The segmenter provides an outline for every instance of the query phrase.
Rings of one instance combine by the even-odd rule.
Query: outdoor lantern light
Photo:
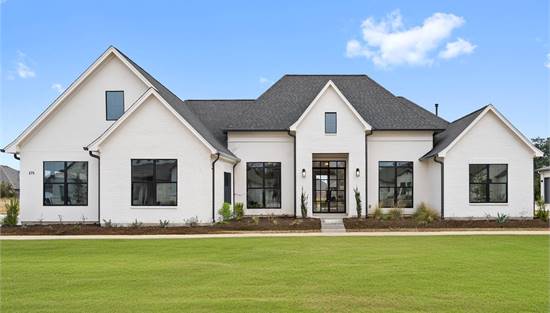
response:
[[[304,177],[305,179],[306,175],[306,170],[304,169],[302,169],[302,177]]]
[[[360,169],[358,168],[356,168],[356,177],[360,177]]]

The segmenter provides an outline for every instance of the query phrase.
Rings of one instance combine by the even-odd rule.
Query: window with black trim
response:
[[[231,177],[231,173],[227,172],[224,172],[224,202],[232,204],[231,189],[232,189],[231,182],[232,182]]]
[[[469,164],[469,203],[506,203],[508,200],[508,164]]]
[[[325,112],[325,133],[330,134],[336,134],[337,132],[337,113],[335,112]]]
[[[117,120],[124,112],[124,91],[106,91],[106,119],[109,121]]]
[[[132,206],[177,206],[177,159],[131,159]]]
[[[413,162],[387,161],[381,161],[379,164],[379,205],[384,208],[391,208],[395,207],[404,208],[413,208]]]
[[[43,161],[43,205],[48,206],[88,206],[88,162],[82,161]]]
[[[251,162],[247,164],[247,208],[281,208],[281,162]]]

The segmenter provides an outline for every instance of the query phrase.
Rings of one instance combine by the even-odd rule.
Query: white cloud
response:
[[[346,52],[347,57],[364,57],[371,60],[376,66],[383,67],[402,65],[429,65],[433,63],[432,52],[438,49],[444,41],[450,37],[453,31],[464,24],[464,18],[449,13],[435,13],[423,21],[423,25],[405,28],[401,14],[398,10],[389,14],[378,22],[372,16],[363,21],[361,25],[363,42],[356,40],[347,41]]]
[[[260,77],[259,79],[259,83],[262,84],[266,84],[271,82],[270,80],[264,77]]]
[[[57,83],[53,83],[55,84],[52,84],[51,88],[55,90],[56,92],[61,93],[63,92],[63,88],[61,84]]]
[[[545,68],[546,66],[549,70],[550,68],[550,53],[548,53],[546,57],[547,57],[547,61],[545,63]]]
[[[30,68],[28,64],[26,55],[22,52],[17,50],[16,72],[19,77],[24,79],[28,78],[32,78],[36,76],[36,75],[35,71]]]
[[[445,59],[449,59],[454,58],[463,54],[471,54],[477,46],[472,44],[469,42],[461,38],[458,38],[457,41],[446,43],[446,49],[439,53],[439,57]]]

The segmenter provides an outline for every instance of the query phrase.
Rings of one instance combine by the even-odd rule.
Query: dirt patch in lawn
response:
[[[500,224],[493,220],[440,220],[429,223],[420,223],[411,218],[405,218],[398,220],[379,220],[372,218],[367,219],[345,218],[344,223],[347,231],[353,231],[392,230],[419,230],[470,229],[499,229],[504,228],[508,229],[513,228],[519,229],[524,228],[534,229],[532,228],[545,229],[550,228],[549,223],[539,219],[527,220],[510,220],[504,223]]]
[[[204,234],[227,233],[243,231],[272,231],[276,232],[295,231],[319,231],[321,227],[320,220],[309,218],[304,219],[287,217],[259,217],[255,218],[245,217],[241,219],[217,224],[210,226],[169,226],[165,227],[155,226],[127,227],[101,227],[97,225],[63,224],[41,225],[34,225],[10,227],[4,226],[0,228],[0,235],[143,235],[166,234]]]

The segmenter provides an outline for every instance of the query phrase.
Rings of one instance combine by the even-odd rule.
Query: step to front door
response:
[[[347,232],[343,223],[343,219],[339,218],[322,218],[321,221],[321,232],[328,233],[332,232],[336,233],[341,232]]]

